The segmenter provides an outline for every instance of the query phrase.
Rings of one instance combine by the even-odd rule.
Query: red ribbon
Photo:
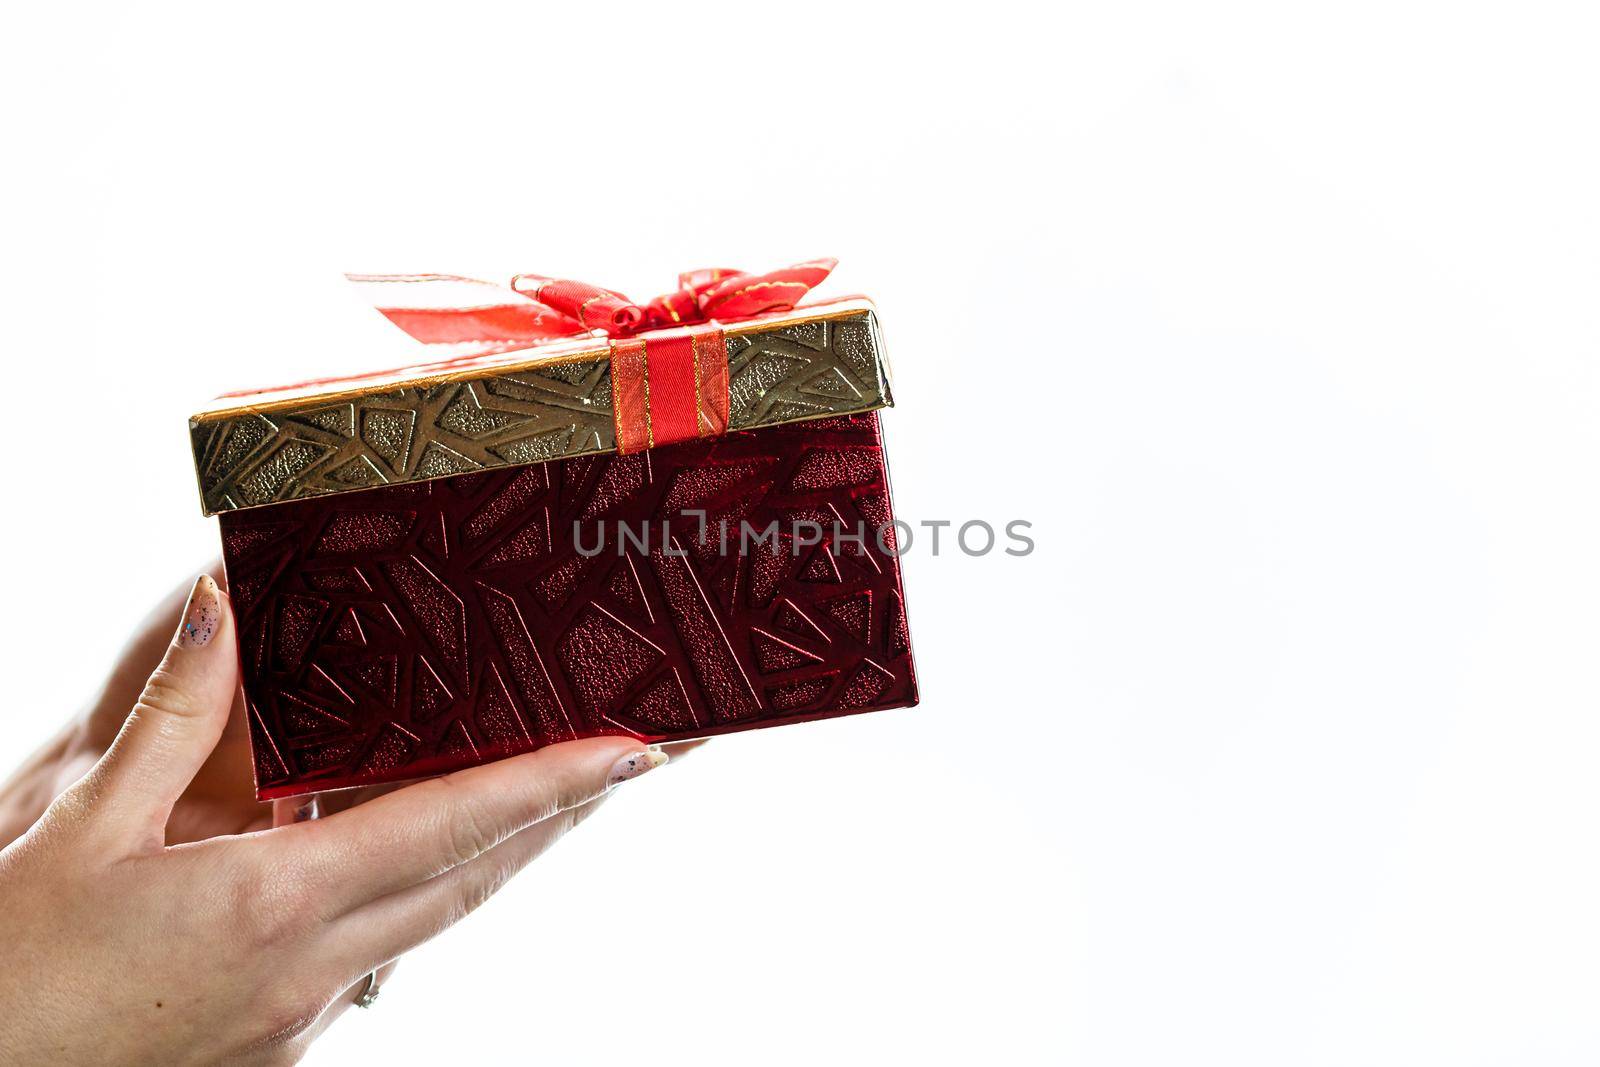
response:
[[[509,290],[483,281],[451,275],[349,275],[358,285],[374,287],[375,303],[392,322],[420,341],[451,348],[445,365],[488,354],[512,351],[595,330],[612,338],[613,405],[618,451],[628,452],[726,432],[730,402],[725,341],[719,324],[790,309],[829,274],[838,261],[827,257],[758,275],[729,269],[703,269],[680,274],[679,288],[638,306],[622,293],[576,281],[522,273],[513,278]]]

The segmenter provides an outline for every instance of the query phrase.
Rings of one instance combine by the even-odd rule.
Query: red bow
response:
[[[595,330],[614,337],[714,320],[730,321],[791,308],[831,272],[838,260],[826,257],[759,275],[728,269],[703,269],[680,274],[678,289],[638,306],[621,293],[580,282],[521,273],[512,279],[510,288],[456,275],[347,275],[366,291],[382,313],[411,336],[430,345],[447,346],[448,360],[520,349]]]
[[[601,330],[611,336],[628,336],[645,330],[664,328],[717,319],[726,320],[748,318],[765,312],[791,309],[806,293],[824,280],[838,262],[827,257],[759,275],[723,268],[703,269],[679,274],[679,289],[654,298],[641,307],[622,294],[577,281],[552,279],[532,274],[520,274],[512,279],[511,288],[579,322],[584,328]]]

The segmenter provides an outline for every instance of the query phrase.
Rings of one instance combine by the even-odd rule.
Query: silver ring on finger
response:
[[[365,1009],[371,1007],[378,997],[380,990],[376,969],[367,975],[361,991],[354,1000],[355,1006]]]

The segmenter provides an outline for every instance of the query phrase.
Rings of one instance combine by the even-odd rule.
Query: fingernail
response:
[[[637,777],[668,762],[668,755],[657,746],[652,746],[642,751],[633,753],[619,759],[613,766],[607,782],[608,788]]]
[[[207,644],[216,631],[221,619],[220,593],[216,584],[209,576],[202,575],[196,582],[184,611],[177,638],[178,646],[188,648],[199,648]]]

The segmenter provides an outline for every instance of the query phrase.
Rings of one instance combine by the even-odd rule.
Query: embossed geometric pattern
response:
[[[321,393],[279,401],[267,393],[237,406],[193,417],[189,426],[203,506],[207,514],[615,450],[609,356],[599,352],[568,362],[533,360],[521,367],[506,368],[503,357],[453,366],[448,381],[433,377],[356,392],[331,381]],[[872,312],[857,310],[833,318],[765,319],[725,335],[730,367],[730,427],[746,429],[876,409],[891,403]]]
[[[598,455],[223,513],[221,521],[230,591],[241,623],[241,650],[260,797],[406,779],[491,760],[575,737],[622,733],[653,739],[681,738],[912,704],[917,698],[898,562],[875,541],[833,537],[833,530],[875,529],[892,517],[876,413],[745,432],[628,455]],[[761,530],[778,521],[777,539],[739,548],[739,521]],[[806,526],[796,543],[794,520],[822,524],[821,542]],[[731,548],[720,552],[719,523],[727,519]]]

